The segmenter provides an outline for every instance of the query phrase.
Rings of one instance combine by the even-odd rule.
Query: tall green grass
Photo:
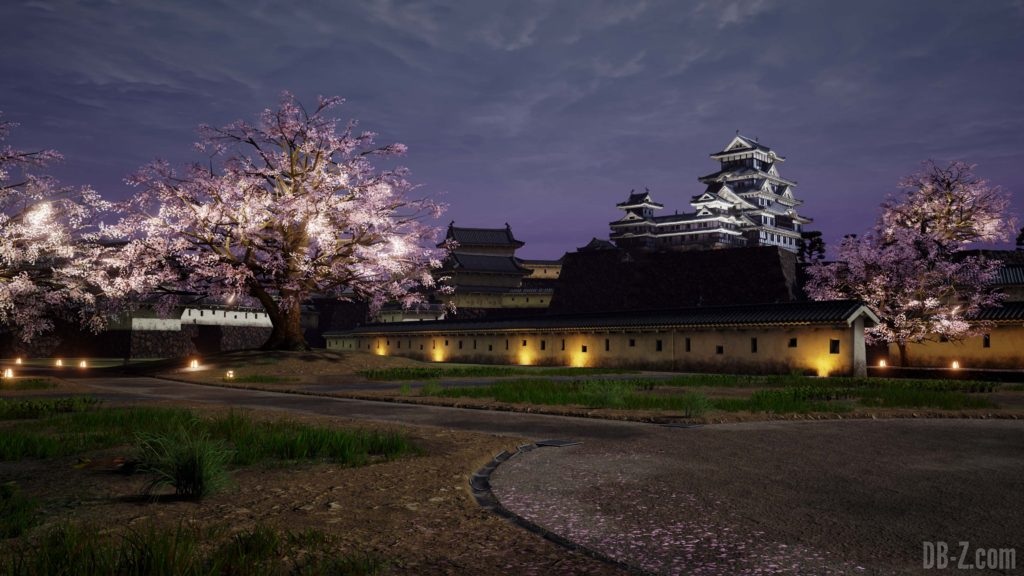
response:
[[[0,390],[39,390],[56,388],[57,384],[49,378],[18,378],[13,380],[0,382]]]
[[[177,496],[189,499],[200,499],[219,491],[230,484],[226,466],[231,457],[231,451],[223,441],[211,439],[205,430],[182,428],[170,433],[140,435],[138,450],[138,470],[153,476],[145,492],[152,494],[157,488],[172,486]]]
[[[37,419],[60,413],[79,412],[91,409],[102,402],[94,397],[80,396],[72,397],[18,399],[8,399],[0,398],[0,420],[25,419]]]
[[[632,381],[598,380],[555,381],[546,379],[519,379],[475,387],[454,387],[437,390],[435,395],[445,397],[461,397],[492,398],[499,402],[556,405],[578,405],[590,408],[634,409],[655,409],[679,411],[688,417],[702,415],[710,405],[707,399],[703,394],[689,393],[667,396],[644,394]]]
[[[213,418],[202,418],[191,410],[159,407],[93,408],[84,412],[55,413],[50,411],[35,411],[37,419],[0,428],[0,461],[67,456],[92,450],[135,443],[140,439],[172,436],[183,430],[224,443],[233,450],[229,463],[233,465],[248,465],[274,460],[327,460],[344,465],[361,465],[374,460],[393,458],[415,452],[416,448],[408,437],[399,433],[333,428],[296,423],[285,420],[261,422],[236,412]]]
[[[37,518],[38,503],[35,499],[25,496],[15,482],[7,482],[0,485],[0,538],[11,538],[19,536],[35,525]]]
[[[270,460],[328,460],[345,465],[362,465],[374,459],[388,459],[415,452],[415,447],[407,437],[395,432],[382,432],[362,430],[338,429],[294,423],[283,420],[259,422],[238,413],[233,412],[224,416],[210,420],[207,424],[211,437],[225,439],[234,449],[232,463],[238,465],[249,465]]]
[[[965,382],[880,380],[868,379],[821,379],[798,376],[760,377],[740,377],[744,387],[758,386],[746,397],[710,398],[698,393],[666,393],[661,387],[724,385],[728,376],[688,377],[665,379],[626,379],[557,381],[548,379],[520,379],[497,382],[484,386],[475,386],[422,389],[423,394],[436,396],[487,398],[502,402],[521,404],[578,405],[590,408],[612,408],[632,410],[659,410],[680,411],[687,416],[698,416],[709,410],[732,412],[744,411],[773,413],[848,412],[858,407],[925,408],[952,410],[996,407],[988,398],[966,392],[992,389]]]
[[[56,527],[45,533],[36,545],[25,545],[0,558],[0,575],[7,576],[102,576],[113,575],[136,576],[284,576],[311,575],[365,576],[378,574],[388,565],[383,559],[365,554],[331,555],[329,549],[311,549],[303,544],[310,540],[310,533],[283,532],[261,525],[211,543],[212,531],[180,525],[174,529],[162,529],[152,525],[117,535],[104,534],[93,527],[68,524]],[[318,543],[331,543],[331,537],[316,531]],[[299,547],[307,549],[300,554]]]

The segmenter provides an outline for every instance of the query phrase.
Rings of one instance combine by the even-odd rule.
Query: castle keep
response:
[[[792,252],[797,252],[802,228],[812,220],[799,215],[796,208],[803,203],[794,196],[795,182],[782,177],[777,169],[786,159],[756,140],[737,134],[722,150],[709,156],[720,163],[719,171],[698,178],[706,187],[704,192],[691,198],[692,212],[662,216],[654,215],[665,206],[655,201],[649,191],[630,194],[626,201],[616,204],[624,213],[622,218],[611,223],[611,239],[619,248],[649,250],[699,250],[751,246],[777,246]]]

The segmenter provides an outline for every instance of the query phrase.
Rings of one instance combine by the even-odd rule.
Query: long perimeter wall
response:
[[[823,376],[865,374],[863,321],[859,319],[849,325],[760,326],[721,328],[608,329],[577,329],[447,330],[441,325],[429,329],[389,330],[375,333],[371,326],[352,333],[325,333],[328,350],[358,350],[375,354],[401,356],[426,361],[588,367],[611,367],[739,373],[787,373],[795,371]]]

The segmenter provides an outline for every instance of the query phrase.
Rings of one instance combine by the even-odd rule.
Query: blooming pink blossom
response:
[[[906,345],[942,338],[955,341],[976,334],[988,325],[968,320],[981,309],[998,305],[1002,296],[994,290],[993,282],[998,274],[1000,262],[979,256],[956,254],[967,243],[1006,239],[1015,225],[1005,213],[1010,200],[1005,193],[973,177],[970,166],[957,162],[943,169],[929,162],[925,170],[901,181],[906,193],[903,199],[888,199],[874,229],[863,237],[847,236],[840,245],[838,262],[817,264],[809,268],[808,294],[815,299],[855,298],[865,302],[875,310],[881,321],[864,332],[868,343],[895,343],[900,351],[901,363],[906,364]]]
[[[165,162],[152,162],[128,179],[139,191],[124,207],[126,214],[116,231],[133,239],[130,245],[136,268],[146,270],[153,282],[163,287],[223,297],[244,296],[264,306],[275,328],[265,348],[306,349],[300,322],[301,304],[313,294],[365,299],[375,307],[392,300],[411,306],[423,299],[418,289],[434,284],[431,275],[425,273],[438,258],[434,246],[437,230],[423,223],[426,217],[439,215],[442,207],[427,199],[413,199],[404,169],[377,170],[370,161],[405,153],[405,145],[374,146],[374,133],[355,131],[355,121],[341,128],[327,113],[342,102],[337,98],[321,98],[314,109],[307,111],[287,92],[276,109],[266,109],[255,124],[238,121],[223,127],[200,126],[202,141],[195,147],[210,154],[210,160],[178,171]]]
[[[131,292],[131,277],[112,255],[116,249],[100,242],[101,228],[98,218],[111,208],[96,192],[86,187],[78,189],[60,186],[54,179],[37,171],[63,158],[54,150],[23,151],[4,142],[16,124],[0,121],[0,322],[14,330],[26,341],[52,328],[54,317],[76,317],[87,328],[98,331],[106,325],[106,319],[123,300],[119,297]]]

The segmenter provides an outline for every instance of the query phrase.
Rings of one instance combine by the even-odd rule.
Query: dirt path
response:
[[[210,387],[147,378],[82,380],[112,399],[175,399],[474,431],[535,439],[562,438],[583,441],[582,445],[522,453],[499,467],[492,478],[495,493],[508,509],[564,537],[657,574],[931,574],[921,568],[923,542],[944,541],[955,551],[962,540],[974,548],[1018,548],[1019,566],[1024,559],[1024,422],[985,420],[884,420],[729,424],[685,429],[612,421],[349,400]]]

